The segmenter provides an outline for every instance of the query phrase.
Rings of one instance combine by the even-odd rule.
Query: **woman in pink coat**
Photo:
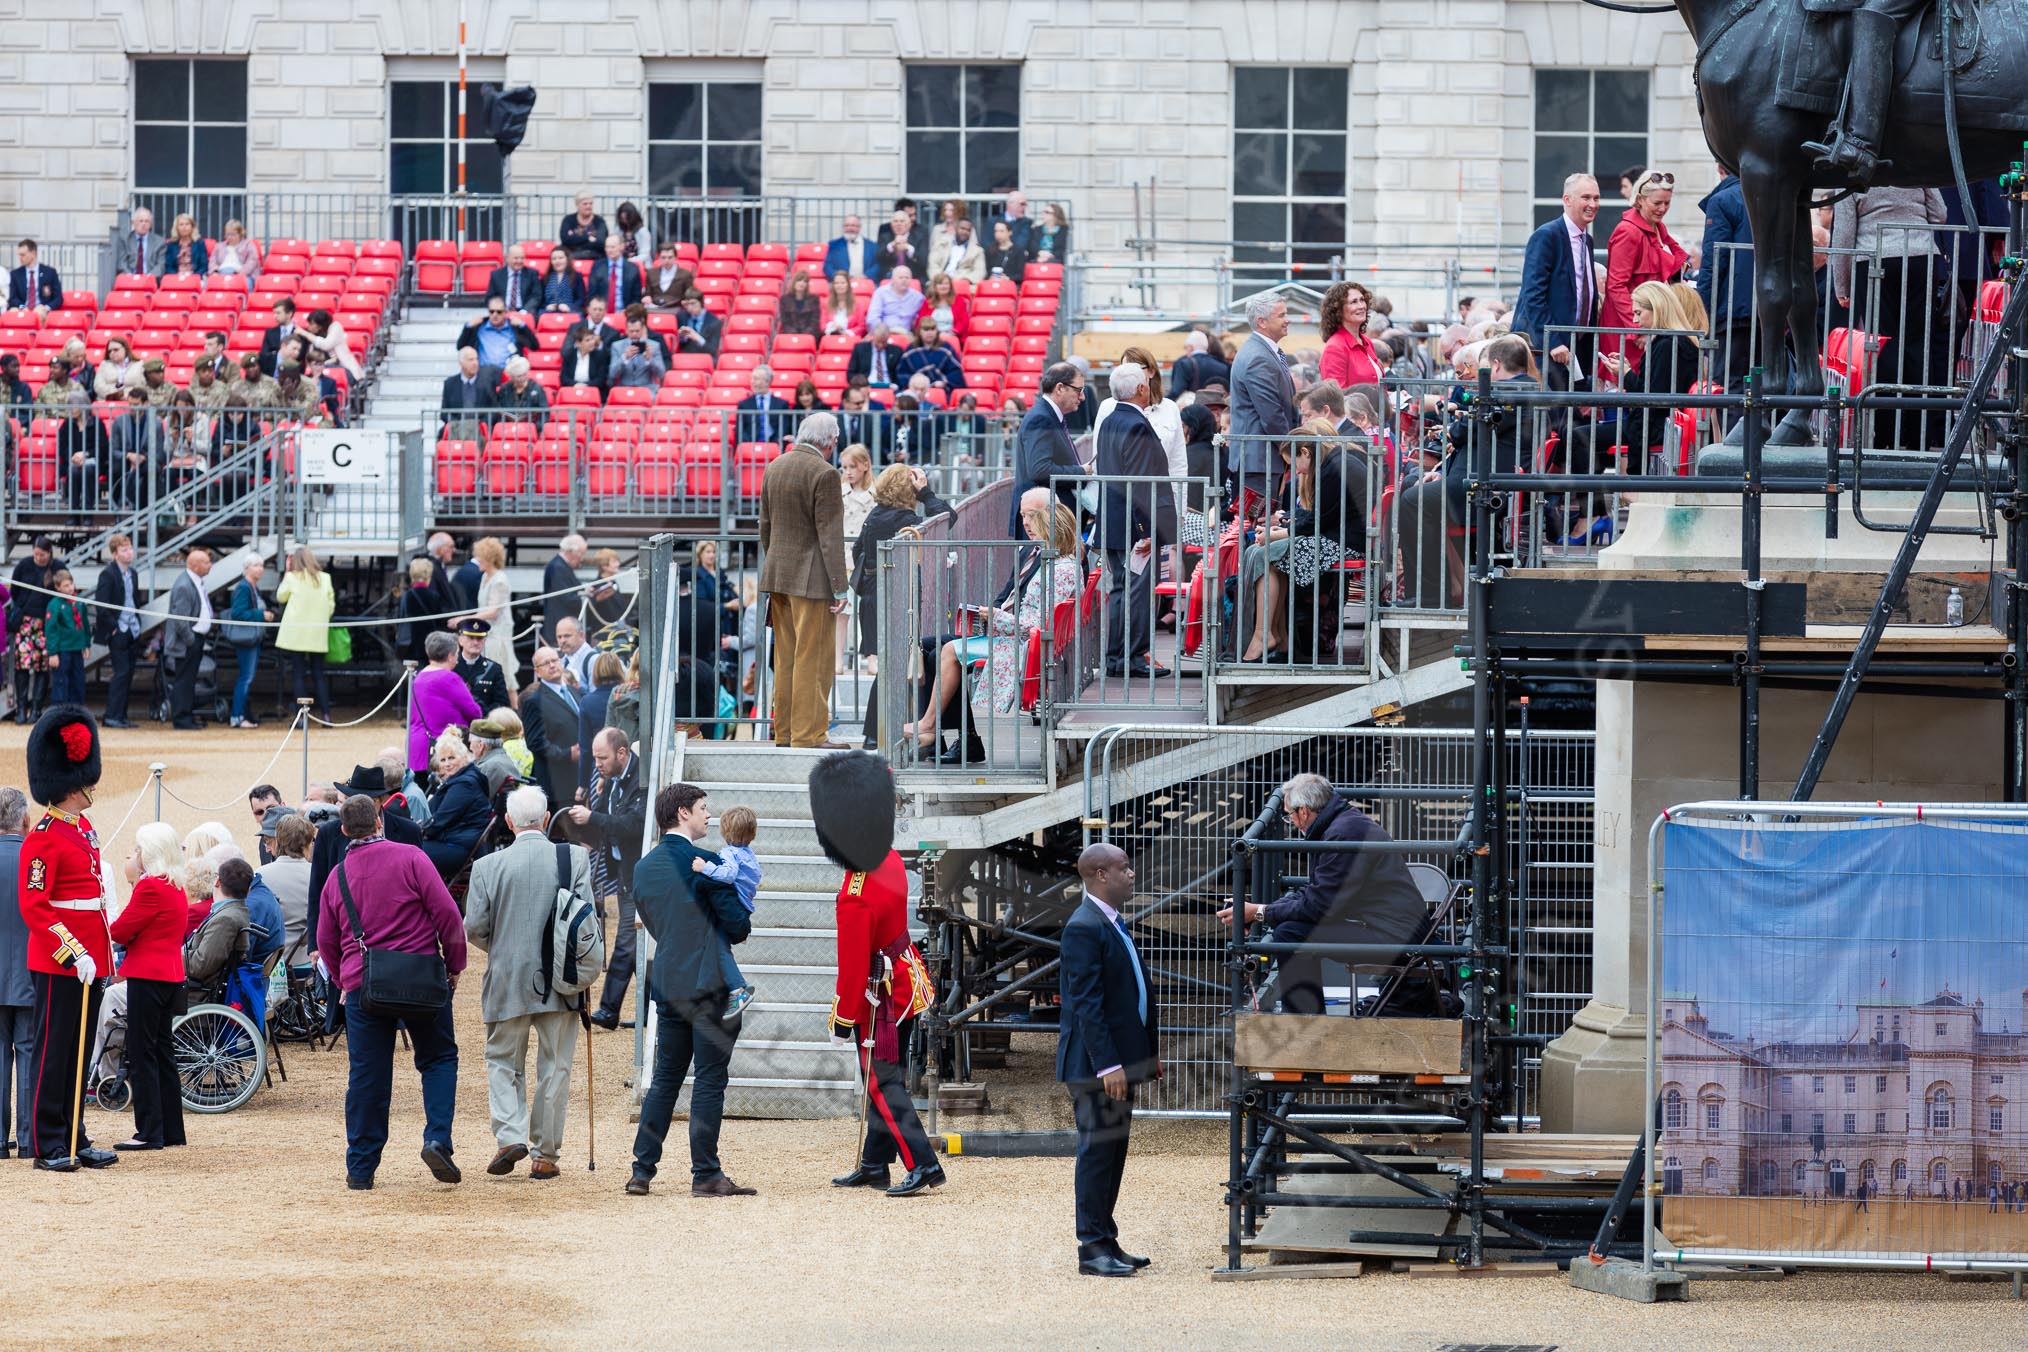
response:
[[[1646,281],[1672,282],[1682,274],[1689,260],[1687,251],[1672,238],[1663,222],[1673,197],[1674,175],[1650,168],[1634,183],[1633,204],[1609,236],[1607,271],[1600,325],[1609,328],[1634,328],[1632,291]],[[1597,348],[1600,357],[1624,353],[1632,370],[1638,368],[1641,349],[1614,336],[1601,336]]]

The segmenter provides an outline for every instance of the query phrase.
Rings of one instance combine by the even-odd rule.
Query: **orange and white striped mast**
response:
[[[466,239],[466,207],[467,185],[466,143],[467,129],[467,0],[459,0],[457,30],[458,85],[457,98],[457,183],[456,234],[461,251]]]

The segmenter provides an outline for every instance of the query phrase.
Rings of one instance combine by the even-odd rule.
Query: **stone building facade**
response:
[[[1234,237],[1271,238],[1276,220],[1297,236],[1350,238],[1365,261],[1405,267],[1438,252],[1518,245],[1567,168],[1633,158],[1673,167],[1680,182],[1675,220],[1694,238],[1696,197],[1714,176],[1696,121],[1688,64],[1692,48],[1679,20],[1606,13],[1566,0],[881,0],[468,0],[472,78],[535,86],[541,102],[507,179],[515,194],[593,191],[603,204],[647,190],[655,84],[722,81],[759,86],[759,145],[734,151],[767,194],[882,199],[957,173],[930,165],[967,137],[912,134],[937,111],[915,105],[914,67],[1015,66],[1018,92],[1018,179],[1034,205],[1066,203],[1080,253],[1119,260],[1137,235],[1165,241],[1156,256],[1167,263],[1206,264]],[[364,0],[325,11],[290,9],[271,0],[16,0],[0,5],[0,206],[9,230],[60,242],[103,238],[142,180],[175,178],[179,143],[190,150],[187,186],[240,187],[249,193],[384,195],[402,173],[428,172],[444,147],[395,149],[396,86],[454,79],[458,0]],[[189,77],[192,122],[186,140],[162,71],[137,102],[138,63],[180,58],[214,61]],[[1271,86],[1280,68],[1314,72],[1327,97],[1285,110]]]

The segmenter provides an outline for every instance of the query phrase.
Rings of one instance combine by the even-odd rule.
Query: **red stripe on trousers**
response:
[[[871,1058],[868,1059],[868,1091],[884,1120],[897,1149],[898,1154],[906,1170],[912,1171],[915,1167],[909,1147],[901,1133],[882,1092],[880,1087],[871,1074]]]

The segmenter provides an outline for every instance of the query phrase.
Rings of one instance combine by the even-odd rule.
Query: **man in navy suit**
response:
[[[7,305],[11,309],[33,309],[40,313],[63,308],[63,297],[61,280],[56,270],[38,263],[38,245],[34,239],[22,239],[17,246],[18,266],[10,271]]]
[[[1076,485],[1052,485],[1054,475],[1082,475],[1084,471],[1066,426],[1066,414],[1082,404],[1086,385],[1078,367],[1066,361],[1049,366],[1042,374],[1039,396],[1028,411],[1018,429],[1013,470],[1014,486],[1010,503],[1009,532],[1014,539],[1026,539],[1020,518],[1022,497],[1030,488],[1052,489],[1074,513],[1077,508]]]
[[[844,217],[841,236],[829,242],[822,270],[827,281],[839,272],[846,272],[853,276],[878,280],[880,274],[876,265],[877,246],[862,236],[860,219],[856,214]]]
[[[1153,618],[1152,591],[1159,549],[1175,541],[1174,496],[1166,483],[1107,483],[1104,488],[1098,542],[1104,550],[1107,584],[1108,635],[1105,649],[1108,675],[1155,678],[1170,672],[1149,659]],[[1169,474],[1166,454],[1144,411],[1151,393],[1145,370],[1130,361],[1116,366],[1108,379],[1116,404],[1099,428],[1096,474],[1166,480]]]
[[[1526,336],[1539,357],[1546,358],[1545,381],[1550,389],[1582,388],[1592,366],[1593,336],[1569,334],[1570,326],[1592,326],[1598,323],[1599,300],[1594,263],[1596,245],[1590,230],[1601,203],[1596,179],[1579,172],[1566,178],[1563,191],[1564,212],[1535,231],[1527,242],[1513,331]]]
[[[1296,424],[1295,389],[1279,344],[1289,328],[1286,301],[1270,292],[1250,298],[1245,313],[1252,332],[1240,347],[1230,368],[1231,381],[1229,415],[1231,439],[1226,455],[1227,486],[1236,502],[1241,488],[1266,496],[1271,490],[1270,479],[1277,462],[1269,453],[1275,438],[1285,437]]]
[[[506,250],[505,265],[490,272],[486,299],[500,298],[505,301],[510,312],[532,311],[540,307],[542,280],[540,273],[526,264],[525,250],[517,243]]]
[[[641,303],[643,281],[640,267],[624,258],[624,242],[618,234],[610,234],[605,241],[605,257],[592,267],[588,280],[588,294],[605,298],[610,313],[619,313],[628,306]]]
[[[1074,1181],[1080,1274],[1127,1278],[1150,1261],[1121,1249],[1114,1213],[1128,1151],[1135,1086],[1161,1077],[1158,1010],[1150,976],[1120,914],[1134,897],[1134,874],[1125,852],[1107,843],[1088,846],[1077,860],[1085,898],[1061,930],[1059,983],[1062,997],[1056,1075],[1071,1093],[1078,1138]]]
[[[788,402],[770,394],[769,389],[772,379],[771,369],[764,365],[753,368],[750,374],[750,395],[736,406],[738,441],[779,444],[793,432],[792,415]]]

